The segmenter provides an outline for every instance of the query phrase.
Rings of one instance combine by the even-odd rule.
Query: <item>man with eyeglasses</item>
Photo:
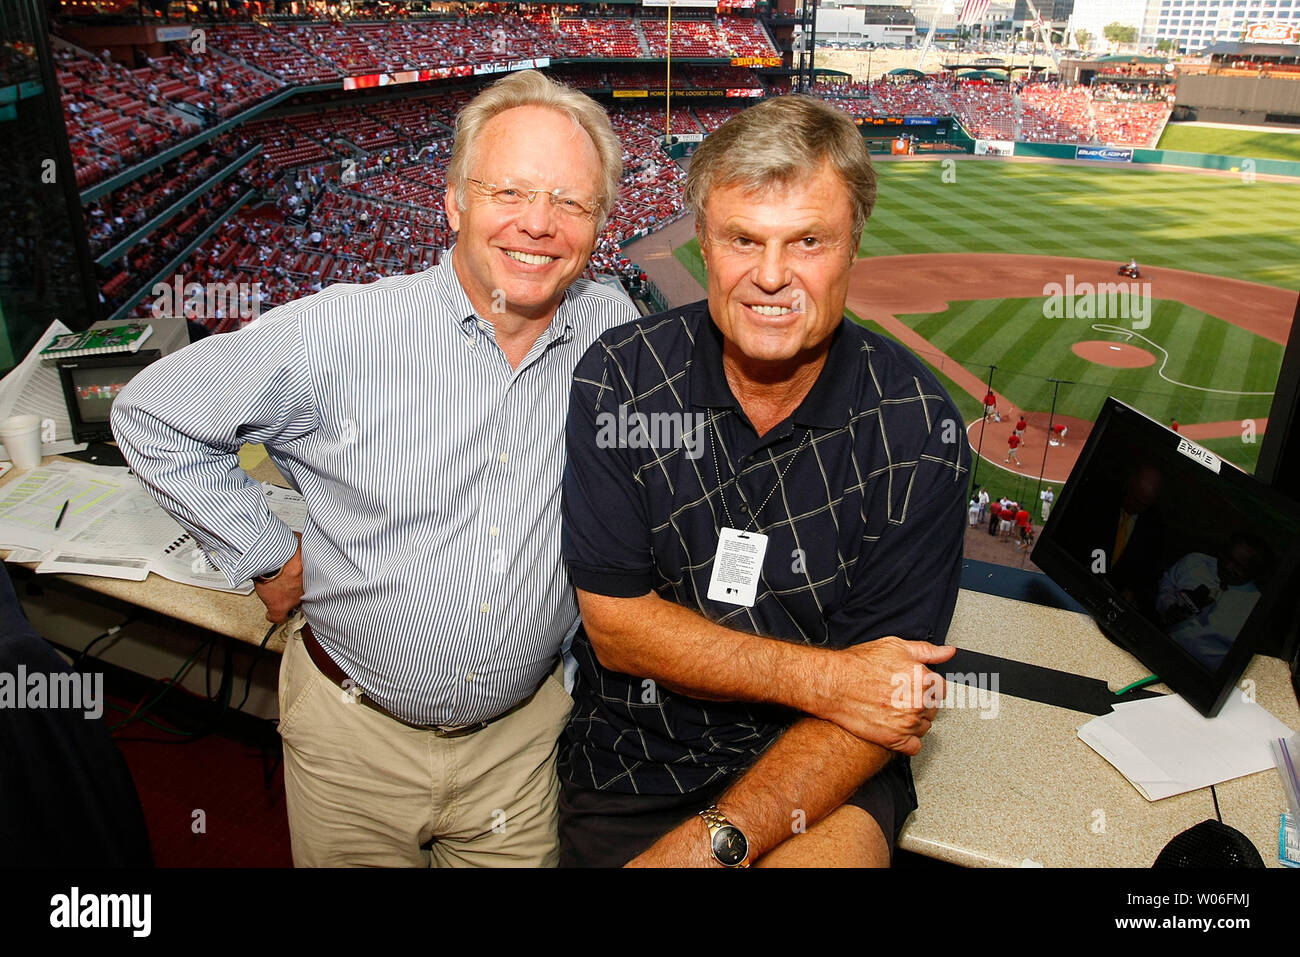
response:
[[[447,175],[446,211],[458,241],[437,267],[361,285],[340,284],[270,311],[238,333],[211,337],[149,367],[119,396],[113,411],[114,432],[141,481],[211,555],[234,586],[251,578],[272,622],[284,622],[300,604],[303,620],[287,640],[278,692],[294,864],[394,866],[555,865],[558,737],[572,706],[558,663],[562,643],[576,626],[577,607],[560,560],[559,512],[565,402],[577,360],[601,332],[638,314],[627,298],[580,277],[619,187],[621,148],[600,105],[532,70],[505,77],[474,99],[460,114]],[[263,442],[272,460],[303,494],[310,512],[301,541],[267,509],[260,487],[238,468],[238,448]]]
[[[925,668],[952,657],[943,642],[957,597],[970,452],[959,412],[929,369],[905,348],[845,317],[845,302],[862,232],[875,200],[876,177],[861,134],[846,115],[808,97],[783,96],[740,112],[707,138],[693,157],[685,188],[708,276],[708,298],[605,332],[577,366],[571,398],[564,491],[564,554],[584,618],[572,647],[580,669],[561,763],[561,866],[888,865],[903,823],[917,801],[906,757],[919,752],[943,695],[943,679]]]

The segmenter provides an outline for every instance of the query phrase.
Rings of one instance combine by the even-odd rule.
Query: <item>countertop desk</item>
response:
[[[1215,814],[1209,788],[1149,803],[1114,768],[1079,739],[1076,730],[1094,716],[996,693],[996,717],[983,717],[976,708],[942,709],[913,764],[920,804],[903,831],[900,848],[965,866],[1023,866],[1027,861],[1046,866],[1149,867],[1170,838]],[[956,647],[1105,680],[1115,690],[1150,673],[1134,658],[1108,641],[1086,615],[961,589],[947,641]],[[59,577],[84,588],[257,646],[269,628],[260,599],[185,586],[152,574],[142,583],[67,574]],[[1286,799],[1276,771],[1270,770],[1216,786],[1223,820],[1248,835],[1268,865],[1277,866],[1277,827]],[[1283,662],[1257,655],[1242,679],[1254,682],[1256,699],[1292,729],[1300,728],[1300,712]],[[267,649],[282,651],[284,628],[272,635]]]
[[[1149,803],[1119,772],[1078,738],[1076,731],[1094,716],[1001,694],[996,695],[996,717],[983,717],[973,708],[942,709],[913,763],[920,806],[906,825],[899,845],[906,850],[968,866],[1022,866],[1028,861],[1045,866],[1149,867],[1166,844],[1180,832],[1216,814],[1208,788]],[[956,647],[1105,680],[1113,691],[1151,673],[1138,660],[1106,639],[1089,616],[962,589],[947,640]],[[1268,866],[1276,866],[1279,813],[1286,809],[1286,798],[1276,769],[1216,785],[1223,821],[1248,835]],[[1253,682],[1255,699],[1293,730],[1300,727],[1300,711],[1283,661],[1256,655],[1241,680]]]

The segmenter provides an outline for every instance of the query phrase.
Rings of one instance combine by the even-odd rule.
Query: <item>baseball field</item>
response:
[[[1250,472],[1255,466],[1300,286],[1299,183],[1151,169],[977,160],[949,162],[929,158],[879,163],[879,202],[863,237],[847,304],[855,319],[908,345],[932,366],[963,412],[972,442],[982,453],[979,482],[1021,501],[1031,498],[1040,470],[1047,482],[1064,480],[1106,395],[1114,395],[1166,425],[1176,417],[1182,433]],[[1024,412],[1030,423],[1018,468],[1005,462],[1011,415]],[[991,369],[1003,422],[984,422],[981,400]],[[701,282],[706,281],[697,243],[677,247],[676,258]],[[1064,447],[1049,446],[1046,429],[1055,398],[1054,422],[1070,426]],[[1143,275],[1136,282],[1116,276],[1116,266],[1135,258]]]
[[[1300,132],[1270,132],[1251,127],[1236,129],[1222,126],[1191,123],[1171,123],[1165,129],[1158,143],[1158,148],[1163,149],[1265,159],[1300,161]]]

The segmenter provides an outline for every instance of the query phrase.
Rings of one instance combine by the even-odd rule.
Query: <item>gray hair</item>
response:
[[[867,146],[852,119],[841,111],[808,96],[786,95],[750,107],[733,116],[707,137],[693,155],[685,184],[684,201],[694,214],[698,229],[705,230],[705,203],[713,189],[736,186],[748,191],[759,191],[775,184],[792,185],[827,161],[841,177],[849,191],[853,206],[854,252],[876,201],[876,176]]]
[[[552,109],[566,116],[591,139],[600,161],[603,181],[599,186],[597,232],[602,228],[607,215],[619,196],[619,184],[622,171],[622,149],[604,108],[590,97],[555,81],[536,70],[526,70],[507,75],[484,89],[462,109],[456,119],[454,141],[446,175],[448,184],[455,189],[457,205],[463,211],[466,207],[464,192],[460,187],[467,179],[477,137],[485,123],[500,113],[522,106],[539,106]]]

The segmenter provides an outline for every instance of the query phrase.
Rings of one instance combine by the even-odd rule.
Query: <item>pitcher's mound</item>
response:
[[[1075,354],[1086,360],[1107,366],[1123,368],[1138,368],[1148,366],[1155,363],[1156,357],[1147,350],[1125,343],[1119,343],[1107,341],[1090,340],[1074,343],[1071,348]]]

